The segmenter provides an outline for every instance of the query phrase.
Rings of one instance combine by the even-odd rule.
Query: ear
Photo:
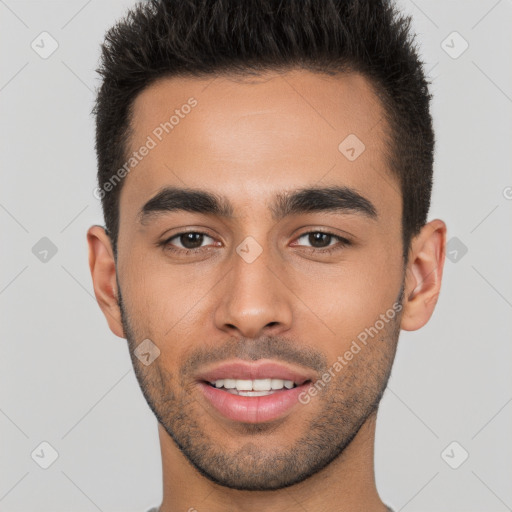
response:
[[[424,225],[419,234],[411,241],[411,246],[409,250],[409,261],[407,266],[404,293],[404,310],[401,322],[401,329],[411,331],[417,330],[426,324],[432,315],[440,292],[446,249],[446,226],[443,221],[436,219]]]
[[[110,238],[103,227],[95,225],[89,228],[87,235],[87,239],[89,250],[89,265],[91,273],[95,295],[98,303],[105,317],[112,332],[116,335],[122,338],[126,337],[122,326],[120,309],[117,298],[118,294],[116,278],[116,269],[114,256]]]

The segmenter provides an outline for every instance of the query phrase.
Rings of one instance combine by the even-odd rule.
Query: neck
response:
[[[297,510],[298,506],[308,511],[337,512],[384,512],[388,510],[381,500],[376,489],[374,474],[374,449],[376,412],[374,412],[363,425],[350,444],[339,457],[321,471],[302,482],[286,488],[270,491],[243,491],[227,488],[212,482],[198,472],[187,460],[160,424],[159,433],[162,456],[163,486],[163,500],[158,512],[224,512],[228,510],[235,512],[278,512]]]

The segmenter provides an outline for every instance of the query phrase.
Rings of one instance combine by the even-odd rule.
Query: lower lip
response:
[[[213,407],[225,417],[231,420],[248,423],[257,423],[268,422],[279,418],[289,411],[297,404],[299,395],[308,387],[308,383],[296,387],[291,389],[285,389],[277,391],[269,395],[256,397],[251,397],[236,395],[202,382],[199,382],[200,388],[205,397]]]

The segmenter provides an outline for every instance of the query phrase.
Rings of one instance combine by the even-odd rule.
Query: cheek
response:
[[[302,328],[316,333],[323,332],[325,336],[333,340],[332,344],[338,350],[340,345],[348,344],[362,331],[371,326],[394,305],[400,289],[402,276],[401,266],[387,256],[386,259],[366,261],[362,258],[357,261],[344,262],[337,267],[324,267],[323,273],[302,277],[300,287],[294,290],[301,301],[297,302],[297,307],[301,312],[306,306],[307,314],[301,318]],[[306,321],[307,326],[302,322]]]
[[[139,325],[143,326],[149,337],[154,336],[155,339],[164,341],[179,338],[181,344],[186,344],[186,340],[199,328],[205,325],[203,320],[205,294],[214,286],[217,273],[209,278],[196,271],[185,270],[181,265],[173,266],[160,260],[157,264],[147,259],[140,267],[132,267],[128,281],[131,292],[130,296],[133,314]]]
[[[156,338],[164,328],[169,329],[162,324],[167,324],[167,315],[163,316],[164,311],[173,311],[169,307],[169,301],[173,294],[164,274],[146,259],[140,257],[134,250],[128,257],[119,262],[119,276],[125,309],[128,315],[131,326],[139,336],[143,335],[151,339]]]

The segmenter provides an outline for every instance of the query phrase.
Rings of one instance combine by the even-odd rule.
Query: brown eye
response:
[[[332,235],[326,233],[320,232],[313,232],[308,234],[308,241],[313,247],[318,248],[323,248],[329,246],[332,239]]]
[[[192,249],[200,247],[202,244],[204,237],[203,233],[197,233],[187,233],[179,235],[179,240],[183,247],[187,249]]]
[[[161,244],[174,250],[193,250],[202,248],[205,241],[209,241],[213,242],[213,238],[209,236],[204,233],[198,232],[186,232],[182,233],[179,233],[168,239]]]
[[[305,233],[296,239],[298,240],[305,239],[309,245],[298,244],[306,247],[310,247],[320,249],[333,246],[338,242],[338,245],[342,246],[351,244],[348,240],[334,234],[320,231],[311,232]]]

